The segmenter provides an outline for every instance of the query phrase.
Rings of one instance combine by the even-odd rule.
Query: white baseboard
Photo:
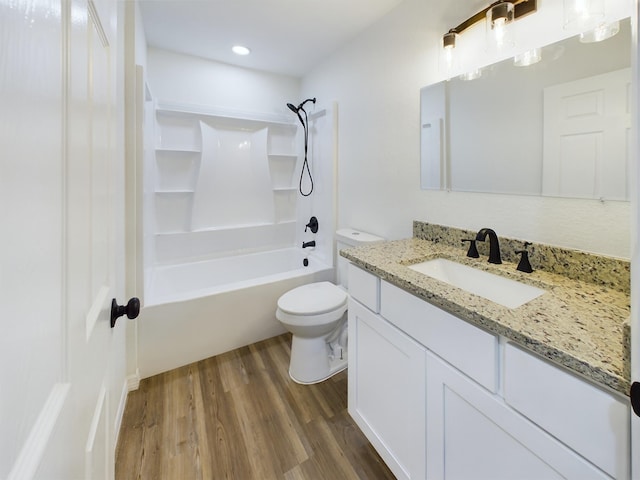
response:
[[[137,390],[139,388],[140,380],[139,370],[138,372],[137,368],[135,374],[127,376],[122,389],[114,424],[114,430],[115,434],[113,438],[116,443],[119,436],[120,429],[126,405],[128,394],[129,392]]]
[[[135,374],[129,375],[126,379],[126,387],[128,392],[137,390],[139,388],[140,380],[141,380],[139,371],[137,368]]]
[[[139,388],[140,380],[139,370],[138,372],[137,368],[135,374],[127,376],[123,385],[114,424],[114,431],[115,435],[113,436],[114,448],[116,447],[118,440],[123,417],[129,392],[137,390]]]

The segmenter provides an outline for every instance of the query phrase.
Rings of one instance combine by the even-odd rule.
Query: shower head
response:
[[[293,104],[289,103],[288,102],[287,107],[295,113],[298,117],[303,127],[307,127],[305,125],[305,123],[301,115],[299,110],[301,109],[302,105],[298,106],[300,107],[295,107]]]
[[[298,114],[299,110],[304,110],[303,106],[307,103],[309,102],[316,103],[316,99],[315,97],[313,98],[309,98],[305,100],[296,107],[296,106],[290,103],[287,103],[287,107],[292,111],[297,114]]]

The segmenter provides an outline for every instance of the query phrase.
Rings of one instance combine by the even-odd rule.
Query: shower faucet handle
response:
[[[317,233],[319,227],[317,218],[314,216],[312,216],[308,224],[307,223],[305,227],[305,231],[306,233],[309,228],[313,234]]]

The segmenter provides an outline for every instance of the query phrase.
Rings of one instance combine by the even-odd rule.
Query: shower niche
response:
[[[288,247],[294,245],[297,195],[297,181],[295,173],[298,167],[297,141],[298,127],[293,122],[266,115],[231,114],[204,110],[199,107],[158,104],[155,111],[155,159],[152,167],[155,222],[156,263],[163,264],[256,250]]]

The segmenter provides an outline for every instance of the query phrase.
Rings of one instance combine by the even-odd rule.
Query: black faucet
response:
[[[477,233],[476,240],[479,241],[485,241],[488,234],[489,238],[490,244],[490,249],[488,262],[495,264],[501,264],[502,263],[501,259],[499,243],[497,235],[494,230],[487,228],[483,228]]]
[[[303,242],[302,247],[303,248],[311,247],[315,247],[316,245],[316,244],[315,240],[314,240],[307,242]]]

